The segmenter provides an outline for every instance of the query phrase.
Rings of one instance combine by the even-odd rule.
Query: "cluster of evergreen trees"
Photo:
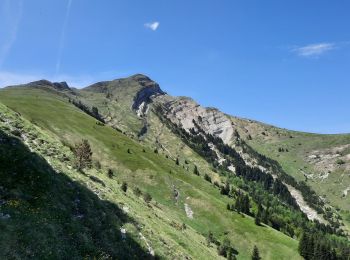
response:
[[[241,193],[243,192],[238,192],[234,206],[237,211],[240,212],[244,213],[248,215],[250,215],[250,203],[249,196],[246,194]]]
[[[340,223],[333,221],[333,215],[327,214],[324,210],[325,205],[323,200],[321,200],[314,190],[311,189],[304,181],[298,182],[291,176],[284,172],[284,171],[278,162],[259,153],[247,144],[244,140],[240,139],[239,144],[243,149],[244,152],[250,154],[255,158],[258,159],[258,164],[270,170],[280,178],[283,182],[288,184],[292,186],[301,192],[305,201],[320,214],[323,214],[323,217],[334,227],[338,228]],[[338,234],[341,234],[343,232],[340,230],[338,230]]]
[[[244,160],[241,156],[235,149],[224,143],[222,139],[209,134],[205,133],[195,121],[193,122],[198,131],[191,129],[191,133],[197,136],[201,136],[201,138],[206,145],[209,143],[213,143],[220,153],[224,155],[226,160],[221,167],[223,170],[227,171],[230,165],[234,165],[236,170],[236,175],[248,181],[254,181],[262,183],[264,188],[267,190],[270,190],[284,201],[293,207],[298,208],[298,206],[295,200],[291,195],[287,187],[278,179],[274,180],[271,174],[267,173],[256,167],[252,167],[247,165]],[[239,136],[237,132],[236,135]]]
[[[322,234],[318,234],[305,232],[302,236],[299,242],[299,251],[300,255],[304,257],[307,260],[346,260],[350,259],[350,249],[349,245],[344,245],[341,243],[330,240],[325,240]]]
[[[80,100],[77,101],[73,99],[69,99],[70,104],[71,103],[84,112],[89,115],[93,117],[99,121],[104,124],[105,122],[103,118],[99,113],[98,108],[93,106],[91,109],[80,101]]]

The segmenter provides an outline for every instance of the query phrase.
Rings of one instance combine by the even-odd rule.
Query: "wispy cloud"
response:
[[[5,0],[1,6],[0,21],[2,26],[6,29],[2,30],[3,34],[4,35],[0,34],[0,68],[1,68],[12,47],[16,40],[17,36],[18,29],[22,18],[23,10],[23,4],[22,0]]]
[[[59,72],[61,67],[62,56],[64,48],[65,39],[66,35],[66,31],[69,19],[71,7],[72,5],[72,0],[68,0],[66,10],[64,21],[62,29],[60,41],[59,46],[57,59],[56,64],[56,71],[55,69],[56,76]]]
[[[318,57],[325,53],[330,51],[336,48],[336,44],[334,43],[318,43],[314,44],[311,44],[299,47],[293,48],[292,51],[293,52],[300,56],[305,57]]]
[[[144,25],[145,27],[152,30],[152,31],[156,31],[158,28],[160,24],[158,21],[154,21],[156,22],[146,23]]]

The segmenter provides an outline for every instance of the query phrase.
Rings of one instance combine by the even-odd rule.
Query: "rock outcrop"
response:
[[[67,83],[65,82],[51,82],[47,80],[38,80],[40,81],[35,81],[28,84],[29,86],[38,87],[50,87],[56,90],[61,91],[65,91],[65,90],[69,91],[71,90]]]
[[[221,138],[226,144],[230,144],[233,138],[234,130],[230,118],[223,113],[217,109],[213,108],[206,108],[201,106],[190,98],[184,97],[173,97],[166,95],[158,97],[154,100],[163,107],[166,112],[166,117],[172,121],[172,122],[182,126],[187,131],[191,128],[195,127],[194,121],[198,125],[207,133]]]
[[[138,82],[142,87],[140,91],[137,92],[135,96],[133,101],[132,108],[135,110],[140,110],[141,107],[141,109],[140,113],[145,113],[147,109],[147,104],[151,101],[151,97],[154,97],[165,94],[160,88],[158,84],[146,76],[139,74],[136,75],[132,77],[132,78]]]

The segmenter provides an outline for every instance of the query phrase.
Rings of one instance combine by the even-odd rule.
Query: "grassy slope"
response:
[[[345,165],[335,165],[335,159],[329,161],[330,166],[334,166],[335,170],[329,172],[328,178],[324,178],[317,177],[328,172],[328,169],[317,168],[308,158],[317,151],[327,153],[326,151],[334,149],[333,154],[338,150],[334,148],[350,144],[350,134],[336,135],[329,135],[313,134],[286,130],[252,121],[235,118],[233,118],[233,122],[238,125],[241,135],[247,138],[249,133],[253,139],[247,142],[258,151],[278,161],[286,172],[300,181],[305,180],[304,173],[308,175],[313,174],[314,178],[308,178],[307,182],[314,190],[334,207],[342,209],[341,214],[350,228],[350,194],[344,198],[343,191],[350,186],[350,175],[349,170],[344,169],[350,164],[347,160]],[[278,152],[279,147],[289,150],[287,152]],[[262,135],[263,131],[266,135]]]
[[[90,87],[86,89],[77,91],[80,99],[89,106],[95,106],[99,108],[99,112],[104,116],[110,125],[115,126],[126,132],[132,132],[134,136],[138,133],[142,126],[142,122],[138,118],[131,108],[133,101],[134,95],[140,90],[142,86],[130,78],[111,81],[105,84],[108,90],[100,93],[98,88]]]
[[[188,173],[169,159],[165,159],[163,155],[153,153],[150,148],[143,152],[144,147],[116,131],[108,127],[97,126],[94,119],[81,112],[62,98],[47,91],[32,89],[11,88],[0,91],[0,101],[19,113],[28,120],[49,131],[52,136],[72,145],[78,140],[85,138],[91,142],[95,160],[99,160],[105,172],[107,167],[113,168],[117,175],[116,180],[110,180],[103,173],[98,175],[106,184],[105,196],[114,203],[123,203],[130,207],[130,214],[146,226],[147,234],[155,251],[162,255],[169,253],[164,245],[160,243],[159,236],[168,241],[170,245],[176,248],[175,253],[187,252],[196,258],[205,257],[211,254],[215,254],[215,248],[207,249],[203,237],[197,233],[206,233],[209,229],[213,231],[216,237],[223,239],[225,231],[240,254],[239,259],[248,259],[253,245],[258,245],[262,255],[267,259],[275,259],[298,258],[296,241],[268,227],[256,227],[251,217],[243,217],[235,213],[226,211],[227,198],[222,197],[214,187],[199,177]],[[149,192],[157,203],[153,205],[151,210],[128,191],[127,196],[122,195],[118,186],[121,181],[127,181],[130,187],[137,185],[141,190]],[[183,204],[186,200],[194,212],[194,219],[190,220],[186,217]],[[176,204],[172,197],[172,187],[173,183],[180,190],[180,201]],[[171,221],[178,223],[185,223],[189,228],[183,233],[172,227]],[[132,154],[127,153],[128,148],[132,150]],[[75,178],[84,178],[76,174]],[[82,179],[83,184],[87,181]]]

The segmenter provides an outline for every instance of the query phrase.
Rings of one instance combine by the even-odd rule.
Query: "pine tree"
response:
[[[314,245],[312,239],[308,234],[304,232],[302,235],[301,239],[299,241],[299,245],[298,250],[301,256],[303,256],[306,260],[311,259],[314,253]]]
[[[242,202],[242,212],[249,215],[250,213],[250,206],[249,197],[250,196],[246,195],[244,197],[243,195]]]
[[[255,220],[255,224],[259,226],[261,225],[262,216],[263,212],[263,208],[261,204],[259,202],[258,208],[257,215],[256,213]]]
[[[256,247],[258,246],[254,246],[252,254],[252,260],[261,260],[261,259],[258,248]]]
[[[241,203],[242,205],[241,201],[241,197],[239,193],[238,195],[235,202],[235,209],[236,209],[238,213],[240,213],[242,208]]]
[[[180,159],[176,158],[176,165],[179,165],[179,160]]]
[[[92,153],[90,145],[88,141],[84,139],[79,143],[75,145],[74,152],[76,159],[76,167],[78,170],[82,170],[85,168],[91,168],[92,162]]]

